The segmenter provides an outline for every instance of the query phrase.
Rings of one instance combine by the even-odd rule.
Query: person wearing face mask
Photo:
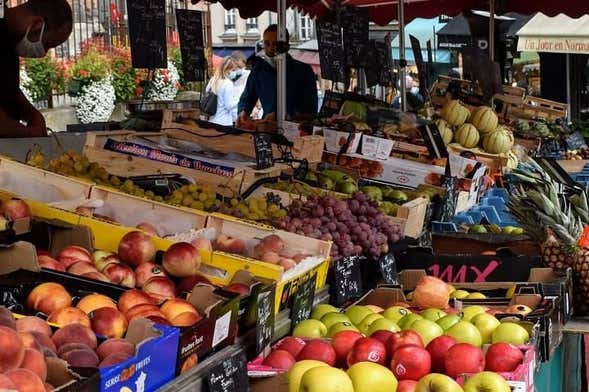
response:
[[[239,97],[235,92],[234,80],[236,80],[238,75],[238,68],[236,63],[232,57],[226,57],[216,70],[214,75],[209,82],[206,89],[207,92],[212,92],[217,95],[217,110],[215,114],[209,118],[209,121],[221,125],[232,126],[237,118],[237,108]]]
[[[270,25],[264,32],[263,38],[264,44],[264,49],[254,57],[252,70],[240,99],[238,108],[240,121],[246,122],[259,99],[266,119],[275,120],[277,107],[277,80],[276,61],[278,38],[278,30],[277,25]],[[309,65],[294,59],[286,53],[286,113],[289,118],[314,116],[317,112],[317,92],[314,73]],[[286,35],[287,42],[289,41],[288,31]]]
[[[58,46],[68,38],[72,29],[72,9],[66,0],[31,0],[16,7],[5,8],[5,18],[0,20],[0,53],[0,83],[2,90],[0,97],[0,137],[38,137],[47,135],[46,126],[43,116],[26,98],[20,89],[19,68],[19,57],[39,58],[46,55],[48,49]]]

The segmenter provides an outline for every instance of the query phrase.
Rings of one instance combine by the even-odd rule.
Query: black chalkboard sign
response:
[[[396,285],[400,284],[398,277],[396,266],[396,260],[394,254],[390,252],[380,257],[378,261],[380,269],[383,279],[386,284],[392,284]]]
[[[427,123],[416,126],[420,133],[428,150],[430,158],[444,158],[448,157],[448,152],[445,144],[439,130],[435,124],[436,123]]]
[[[133,68],[145,68],[150,69],[163,68],[167,68],[166,24],[165,0],[127,0],[128,20],[132,62]]]
[[[342,106],[345,100],[344,95],[330,90],[325,90],[324,96],[321,109],[320,108],[319,118],[326,118],[330,117],[335,114],[339,113]]]
[[[583,136],[580,132],[573,132],[566,136],[565,139],[566,145],[568,150],[576,150],[581,148],[582,147],[587,145],[587,144],[584,137]]]
[[[256,354],[258,354],[264,350],[272,342],[274,334],[274,327],[275,323],[274,310],[275,287],[273,284],[272,287],[267,290],[259,292],[257,296],[257,308],[256,331]]]
[[[186,81],[204,81],[205,77],[206,61],[204,51],[204,44],[202,14],[200,11],[177,9],[176,14],[183,68],[183,76]]]
[[[342,41],[341,29],[339,25],[328,22],[318,21],[316,24],[319,58],[320,58],[321,74],[321,78],[339,82],[344,82],[344,51]]]
[[[249,390],[249,382],[247,374],[247,360],[245,352],[241,349],[227,358],[216,364],[208,371],[207,386],[209,392],[240,392]]]
[[[366,8],[358,8],[354,7],[345,9],[341,16],[341,22],[343,30],[343,41],[345,57],[345,65],[353,67],[362,67],[366,60],[363,55],[368,48],[369,40],[369,10]]]
[[[335,262],[333,273],[334,273],[335,297],[335,305],[338,306],[343,304],[347,301],[359,297],[362,293],[362,289],[361,256],[350,256],[341,258]]]
[[[310,279],[303,283],[293,295],[291,311],[291,319],[293,328],[300,322],[309,318],[311,314],[314,299],[317,275],[315,274]]]
[[[255,133],[253,139],[256,157],[256,169],[260,170],[269,168],[274,166],[273,153],[272,148],[271,135],[264,133]]]

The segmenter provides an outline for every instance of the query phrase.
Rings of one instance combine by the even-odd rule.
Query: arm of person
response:
[[[258,99],[254,83],[255,75],[252,71],[247,80],[244,91],[239,99],[238,105],[237,109],[240,117],[244,120],[250,114],[254,107]]]
[[[5,109],[0,106],[0,138],[25,137],[41,137],[47,135],[46,131],[45,120],[39,111],[30,104],[22,92],[19,90],[19,95],[16,97],[21,113],[22,120],[27,121],[27,126],[23,125],[20,121],[15,119],[7,113]]]
[[[31,128],[35,132],[40,132],[39,136],[47,136],[46,124],[45,120],[43,116],[29,101],[24,95],[20,89],[19,94],[17,99],[21,110],[21,119],[27,123],[27,128]]]

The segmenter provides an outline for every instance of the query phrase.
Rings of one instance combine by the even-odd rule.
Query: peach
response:
[[[24,358],[25,348],[17,332],[7,327],[0,327],[0,373],[13,369],[18,367]]]
[[[308,254],[297,253],[299,254],[295,254],[292,258],[295,262],[297,264],[298,264],[308,257],[312,256]]]
[[[127,263],[132,267],[136,267],[145,262],[150,261],[153,259],[156,253],[156,249],[151,237],[151,236],[141,231],[132,231],[124,235],[119,244],[118,250],[118,254],[121,260]]]
[[[67,307],[54,312],[49,315],[48,322],[62,326],[76,323],[84,325],[90,328],[90,321],[86,313],[80,309],[75,307]]]
[[[67,352],[75,350],[79,350],[83,349],[90,350],[92,349],[84,343],[66,343],[61,346],[57,352],[57,356],[61,357],[67,353]]]
[[[38,351],[33,349],[25,349],[25,353],[24,358],[21,364],[20,363],[20,368],[28,369],[35,373],[42,381],[45,381],[47,376],[47,367],[45,361],[44,355]]]
[[[100,361],[94,351],[87,349],[75,349],[67,352],[61,357],[64,360],[71,366],[76,367],[96,367]]]
[[[22,342],[25,349],[32,349],[36,350],[40,352],[42,351],[42,347],[33,334],[29,332],[18,332],[18,334]]]
[[[212,248],[212,244],[210,240],[205,238],[198,238],[194,240],[191,243],[197,250],[206,252],[211,253],[213,249]]]
[[[271,251],[280,254],[284,248],[284,243],[282,239],[277,235],[276,234],[272,234],[262,239],[261,242],[263,244],[267,251]]]
[[[278,264],[281,258],[278,254],[274,252],[268,251],[269,252],[265,252],[261,257],[261,259],[262,261],[274,264]]]
[[[283,267],[285,271],[289,271],[288,270],[295,267],[296,266],[296,262],[293,260],[289,258],[287,258],[281,257],[278,264]]]
[[[168,320],[172,320],[173,319],[180,314],[186,312],[191,312],[198,315],[198,312],[192,304],[188,301],[183,299],[177,298],[173,298],[166,301],[160,308],[161,312],[165,315]]]
[[[196,366],[198,363],[198,358],[195,352],[189,356],[185,359],[183,364],[182,365],[180,373],[184,373]]]
[[[135,287],[136,281],[135,275],[132,269],[128,266],[124,264],[120,263],[111,263],[106,265],[102,272],[105,275],[110,279],[112,283],[118,284],[123,286],[132,288]]]
[[[158,234],[157,230],[155,226],[151,224],[146,222],[142,222],[137,225],[136,228],[143,231],[149,235],[153,236],[157,236]]]
[[[135,270],[136,282],[136,287],[143,287],[146,281],[153,277],[160,276],[166,277],[167,275],[161,266],[155,264],[151,262],[141,263]]]
[[[29,333],[31,333],[42,347],[42,348],[47,349],[50,351],[55,352],[57,351],[57,348],[51,337],[51,336],[41,333],[34,331],[33,331]]]
[[[10,328],[14,330],[16,329],[16,321],[10,310],[4,307],[0,307],[0,326],[4,326]]]
[[[150,316],[165,318],[164,314],[160,310],[157,306],[149,304],[140,304],[130,309],[126,312],[126,316],[129,322],[136,318],[146,318]]]
[[[65,307],[71,306],[72,298],[63,286],[59,284],[51,282],[43,283],[34,288],[30,293],[27,299],[27,306],[32,309],[48,314]]]
[[[105,256],[97,260],[95,260],[95,267],[101,272],[103,272],[107,265],[114,263],[118,263],[118,264],[122,263],[121,259],[115,254],[112,254]]]
[[[195,324],[202,319],[199,314],[191,312],[183,312],[170,320],[173,326],[178,327],[189,327]]]
[[[77,303],[76,307],[88,314],[95,310],[99,308],[105,307],[109,307],[116,308],[116,305],[113,300],[106,296],[101,294],[93,293],[95,294],[90,294],[84,297]]]
[[[169,278],[157,276],[158,277],[153,277],[146,282],[142,290],[153,297],[156,303],[161,303],[167,299],[176,297],[176,289],[174,284]]]
[[[104,359],[112,354],[117,353],[124,353],[130,355],[135,355],[135,346],[129,341],[125,339],[119,338],[110,338],[99,345],[96,352],[100,360],[104,360]]]
[[[80,275],[92,272],[98,272],[93,263],[90,263],[86,261],[80,261],[71,265],[67,268],[67,272],[71,274],[78,275]]]
[[[51,337],[52,332],[50,327],[45,320],[35,316],[28,316],[21,318],[16,321],[16,330],[19,332],[37,332]]]
[[[199,251],[189,243],[185,242],[178,242],[170,246],[166,251],[163,256],[162,264],[166,272],[175,277],[181,278],[186,277],[193,276],[197,274],[201,263]]]
[[[22,392],[45,392],[45,387],[43,382],[36,374],[30,370],[26,369],[14,369],[6,372],[5,375],[13,382],[15,386],[17,391]]]
[[[11,380],[11,379],[4,375],[5,374],[0,374],[0,390],[16,390],[16,386],[15,385]]]
[[[181,292],[191,292],[196,284],[201,283],[205,284],[212,285],[212,284],[209,279],[202,275],[197,275],[195,276],[187,277],[180,280],[179,284],[178,285],[178,291]]]
[[[38,262],[40,266],[46,268],[63,272],[66,270],[63,264],[51,257],[47,255],[39,255],[38,258]]]
[[[119,297],[118,304],[118,308],[121,312],[126,313],[130,309],[137,305],[142,304],[148,304],[155,305],[155,300],[146,293],[138,289],[131,289],[133,290],[128,290]]]
[[[43,354],[46,359],[49,358],[57,358],[57,354],[53,351],[52,351],[45,347],[43,347],[42,350]]]
[[[221,233],[216,239],[214,245],[214,249],[220,251],[237,254],[243,255],[245,251],[245,242],[239,239],[229,237]]]
[[[108,307],[104,307],[95,310],[89,315],[91,323],[92,329],[96,334],[112,338],[121,338],[126,332],[128,325],[127,318],[119,310]]]
[[[125,361],[133,356],[133,354],[132,354],[121,352],[117,353],[114,353],[110,355],[101,361],[99,365],[100,368],[112,366],[120,363]]]
[[[3,216],[10,221],[14,221],[18,219],[28,218],[32,218],[32,212],[28,204],[24,200],[16,198],[12,198],[1,203],[0,209],[1,213],[0,216]]]
[[[52,337],[53,341],[58,349],[63,345],[67,343],[82,343],[94,350],[97,346],[97,339],[94,333],[90,328],[80,324],[69,324],[56,331]]]
[[[71,245],[63,248],[58,255],[57,258],[58,261],[63,264],[66,269],[77,262],[81,261],[85,261],[93,264],[94,262],[92,255],[88,250],[80,246]]]
[[[106,282],[111,282],[110,279],[100,272],[88,272],[90,273],[85,273],[81,275],[83,277],[89,279],[101,281]]]

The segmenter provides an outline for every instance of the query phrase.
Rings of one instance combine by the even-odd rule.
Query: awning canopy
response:
[[[589,54],[589,14],[576,19],[560,14],[554,17],[549,17],[540,13],[535,16],[517,32],[518,38],[518,51],[548,52],[555,53]]]

